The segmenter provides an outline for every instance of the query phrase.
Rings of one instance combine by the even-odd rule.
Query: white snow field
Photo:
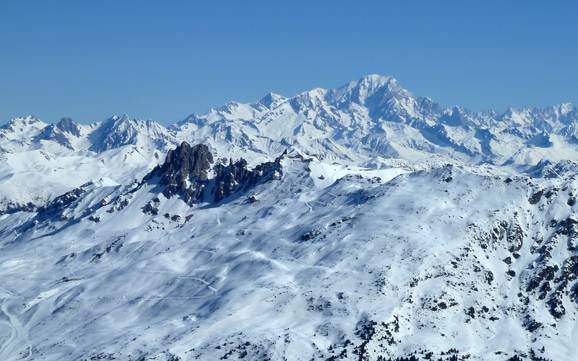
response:
[[[48,125],[33,117],[15,119],[0,129],[0,360],[92,360],[170,361],[201,360],[531,360],[572,361],[578,352],[578,229],[576,108],[568,104],[547,108],[474,113],[458,107],[444,109],[430,99],[412,95],[391,78],[372,75],[333,90],[317,89],[288,98],[271,93],[255,104],[231,103],[165,128],[157,123],[118,116],[88,126],[67,119]]]

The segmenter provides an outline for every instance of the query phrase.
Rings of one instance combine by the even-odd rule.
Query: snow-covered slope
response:
[[[88,125],[82,125],[66,118],[55,124],[48,125],[33,117],[22,118],[13,120],[0,129],[0,212],[24,206],[39,206],[56,196],[88,182],[103,179],[122,184],[141,178],[161,160],[168,149],[176,143],[174,137],[160,124],[150,121],[142,121],[123,116],[115,116],[100,123]]]
[[[572,177],[546,179],[537,184],[526,177],[500,177],[449,166],[424,171],[343,169],[293,151],[279,157],[280,176],[243,186],[220,201],[189,205],[179,192],[165,193],[166,186],[153,176],[133,185],[87,184],[60,197],[40,210],[1,216],[0,271],[4,336],[2,359],[60,360],[99,359],[193,360],[244,359],[258,360],[399,359],[413,355],[422,359],[506,360],[517,355],[542,357],[552,360],[573,360],[577,310],[574,288],[577,278],[575,197],[577,184]],[[205,180],[192,167],[184,175],[192,189],[211,184],[212,174]],[[181,165],[181,157],[175,155],[166,161]],[[167,165],[167,171],[181,172]]]
[[[430,99],[413,95],[392,78],[372,75],[335,89],[314,89],[290,98],[271,93],[252,105],[233,102],[202,115],[195,115],[167,128],[155,122],[116,116],[87,126],[66,118],[49,125],[33,117],[17,118],[0,128],[0,360],[138,360],[142,361],[235,360],[574,360],[577,349],[578,285],[577,140],[577,108],[567,104],[541,109],[510,109],[505,112],[471,112],[460,107],[444,108]]]

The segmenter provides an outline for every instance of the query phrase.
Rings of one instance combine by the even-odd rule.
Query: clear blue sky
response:
[[[19,115],[34,114],[47,121],[55,121],[65,115],[84,122],[101,120],[117,112],[167,122],[177,121],[194,112],[199,113],[230,100],[253,101],[270,91],[291,95],[315,87],[334,87],[370,73],[392,75],[414,93],[428,96],[445,105],[460,104],[476,110],[492,108],[502,110],[509,106],[539,106],[570,101],[578,105],[578,1],[449,0],[345,1],[176,1],[114,0],[84,1],[74,0],[44,1],[15,0],[0,2],[0,123]]]

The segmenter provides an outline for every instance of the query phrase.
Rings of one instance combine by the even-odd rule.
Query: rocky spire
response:
[[[168,152],[165,162],[157,167],[145,177],[145,181],[150,180],[157,180],[163,188],[163,194],[168,198],[178,194],[184,201],[190,204],[198,203],[203,201],[218,202],[237,192],[248,190],[260,183],[280,178],[282,174],[281,157],[272,162],[265,162],[249,170],[247,161],[242,158],[236,161],[231,160],[227,163],[219,162],[213,168],[214,178],[207,178],[213,162],[213,157],[207,146],[203,144],[192,146],[184,141],[180,146]]]
[[[180,195],[188,203],[193,203],[201,199],[208,180],[208,171],[213,161],[213,157],[207,145],[201,144],[191,146],[187,142],[183,142],[177,148],[168,152],[164,164],[157,166],[145,179],[152,179],[158,177],[159,183],[165,187],[163,193],[168,198],[174,195]]]

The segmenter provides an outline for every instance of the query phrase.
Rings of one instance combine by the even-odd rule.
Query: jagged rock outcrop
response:
[[[262,182],[280,178],[282,173],[281,156],[272,162],[263,163],[249,170],[247,161],[242,158],[236,161],[231,160],[227,163],[219,162],[213,167],[214,177],[209,180],[209,172],[214,161],[213,156],[207,145],[201,144],[192,146],[184,142],[175,149],[169,151],[164,164],[158,166],[145,177],[145,181],[152,180],[158,178],[159,184],[164,187],[163,193],[165,197],[169,198],[176,195],[181,196],[186,203],[193,204],[204,201],[211,202],[218,202],[238,191],[245,191]]]
[[[188,203],[195,203],[202,199],[208,178],[208,172],[213,162],[213,157],[207,146],[203,144],[192,146],[186,142],[182,142],[177,148],[168,152],[164,164],[158,166],[144,178],[147,180],[159,177],[159,182],[164,188],[163,194],[168,198],[178,194]]]
[[[214,167],[215,173],[214,201],[219,201],[238,191],[246,190],[256,185],[261,182],[277,179],[281,176],[282,172],[280,161],[282,157],[278,157],[274,162],[269,162],[263,163],[250,170],[247,167],[247,162],[242,158],[235,162],[231,159],[228,165],[222,164],[218,164]]]

